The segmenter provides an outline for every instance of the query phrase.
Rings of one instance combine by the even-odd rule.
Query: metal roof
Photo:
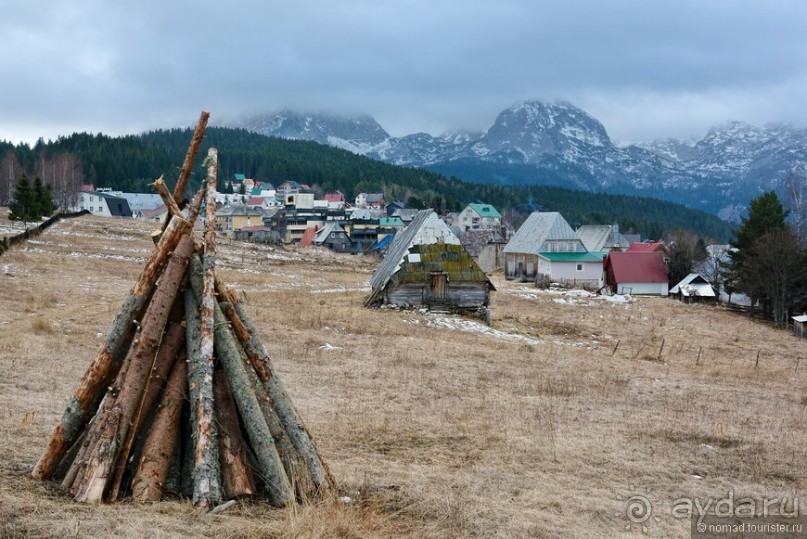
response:
[[[398,233],[390,246],[384,259],[370,278],[370,284],[374,293],[384,288],[392,276],[400,269],[405,257],[413,245],[441,243],[460,245],[460,241],[451,231],[444,221],[431,209],[420,211],[410,224]]]
[[[540,252],[538,256],[554,262],[602,262],[603,256],[600,254],[588,252]]]
[[[714,290],[710,283],[701,275],[698,273],[691,273],[669,290],[669,294],[676,294],[680,292],[685,296],[715,297],[716,295]]]
[[[576,235],[582,242],[585,247],[588,251],[605,251],[609,250],[613,247],[614,225],[582,225],[576,231]],[[619,247],[623,250],[627,249],[630,245],[620,233],[618,240]]]
[[[606,268],[610,265],[612,269],[615,281],[619,283],[659,283],[668,281],[668,275],[661,252],[621,252],[613,251],[606,257]]]
[[[331,233],[338,232],[344,233],[345,232],[341,225],[337,222],[333,221],[328,221],[322,228],[317,231],[314,241],[314,243],[319,245],[326,241],[328,237]]]
[[[480,217],[501,218],[501,214],[496,210],[496,208],[488,204],[476,203],[470,203],[469,205]]]
[[[537,254],[542,251],[543,244],[548,240],[565,240],[578,241],[578,237],[559,212],[533,212],[515,234],[504,248],[505,253]]]
[[[807,322],[807,315],[799,315],[797,316],[793,316],[792,319],[797,322],[802,323]]]

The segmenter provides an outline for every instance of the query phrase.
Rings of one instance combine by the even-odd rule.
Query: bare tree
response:
[[[13,197],[16,184],[18,177],[22,174],[23,170],[19,163],[17,156],[13,151],[7,151],[0,160],[0,205],[8,205]]]
[[[807,241],[807,173],[804,167],[797,167],[788,171],[779,182],[779,196],[785,208],[789,210],[789,220],[799,241],[804,245]]]

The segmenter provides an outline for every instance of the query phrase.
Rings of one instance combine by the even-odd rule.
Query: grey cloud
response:
[[[396,136],[416,131],[438,132],[453,128],[485,129],[500,110],[523,98],[567,99],[600,118],[613,138],[623,140],[702,135],[711,124],[734,119],[754,122],[783,121],[807,124],[803,97],[807,88],[807,36],[800,26],[807,17],[806,3],[781,1],[675,2],[636,0],[607,3],[591,0],[564,2],[507,0],[500,2],[393,0],[388,2],[303,0],[296,2],[237,0],[227,3],[150,0],[120,5],[93,0],[64,3],[53,0],[8,7],[0,25],[6,44],[0,54],[4,98],[0,103],[0,137],[15,141],[91,129],[114,134],[193,123],[202,107],[219,117],[283,107],[369,113]]]

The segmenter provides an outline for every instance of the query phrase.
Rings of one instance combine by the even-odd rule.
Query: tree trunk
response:
[[[181,355],[176,361],[165,389],[161,403],[145,441],[141,459],[132,484],[132,492],[135,500],[141,502],[154,502],[160,499],[168,472],[177,450],[179,420],[186,393],[187,381],[187,363]]]
[[[219,452],[222,470],[222,479],[225,497],[229,499],[253,495],[257,492],[248,459],[241,435],[241,430],[235,404],[227,381],[223,371],[215,371],[214,376],[214,393],[219,424]]]
[[[220,297],[227,300],[227,313],[233,328],[270,399],[281,423],[292,444],[307,466],[311,477],[318,489],[336,487],[335,480],[324,460],[320,456],[313,438],[295,409],[273,365],[268,352],[262,342],[258,332],[247,312],[234,293],[219,283],[218,288]]]
[[[192,290],[186,290],[185,297],[188,352],[190,366],[189,377],[191,423],[194,441],[193,504],[200,507],[214,506],[221,501],[220,474],[218,452],[216,441],[216,426],[214,414],[213,373],[213,318],[210,327],[206,327],[199,311],[198,301]]]
[[[77,501],[99,501],[109,486],[110,476],[118,458],[128,459],[128,454],[120,454],[133,422],[163,334],[168,315],[185,274],[193,243],[189,236],[183,236],[168,265],[161,276],[155,292],[144,314],[142,324],[131,350],[130,364],[123,377],[119,377],[120,384],[116,383],[118,392],[111,398],[99,412],[98,427],[87,435],[90,441],[85,458],[77,464],[85,468],[80,483],[73,485]]]
[[[258,473],[265,481],[271,502],[279,507],[294,503],[294,492],[286,475],[271,433],[265,419],[246,369],[237,352],[238,345],[228,330],[227,321],[217,303],[215,307],[216,325],[216,352],[225,372],[240,415],[259,466]],[[202,263],[198,256],[193,256],[191,262],[191,283],[195,294],[200,298],[202,291]]]

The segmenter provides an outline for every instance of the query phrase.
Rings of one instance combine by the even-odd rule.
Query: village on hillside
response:
[[[676,278],[668,269],[670,248],[662,239],[643,239],[640,234],[621,232],[618,223],[606,225],[580,225],[574,228],[558,212],[533,211],[517,229],[494,206],[481,202],[468,203],[462,211],[440,215],[432,211],[406,207],[403,201],[387,201],[383,193],[360,193],[351,201],[338,190],[317,198],[310,186],[289,180],[278,186],[236,174],[226,182],[227,193],[217,193],[216,230],[241,241],[302,247],[319,245],[338,253],[370,254],[386,258],[379,270],[368,305],[424,305],[486,316],[493,286],[485,274],[501,270],[507,279],[547,287],[552,284],[610,294],[674,296],[686,302],[713,301],[745,306],[752,302],[745,294],[725,292],[723,268],[729,264],[729,245],[706,245],[706,256]],[[86,185],[75,198],[74,210],[101,216],[139,219],[163,223],[169,212],[159,195],[118,192]],[[454,254],[432,255],[428,264],[425,244],[453,245]],[[467,264],[450,262],[467,256]]]

